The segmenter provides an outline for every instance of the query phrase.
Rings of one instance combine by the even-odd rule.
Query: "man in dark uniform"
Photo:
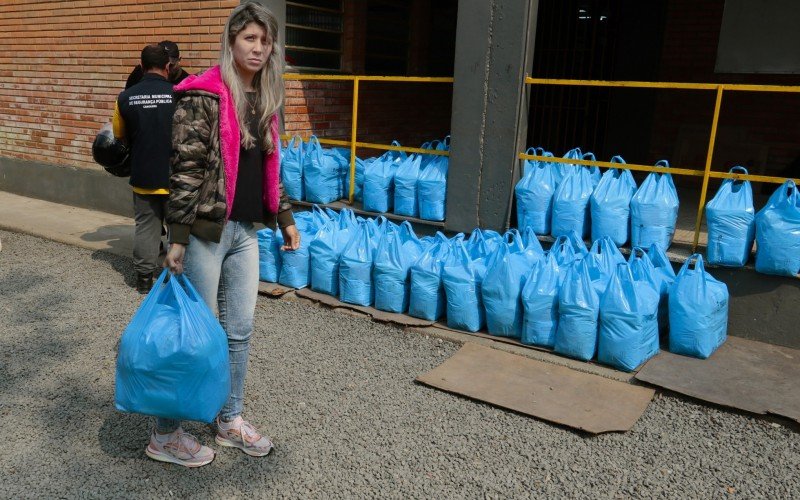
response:
[[[169,51],[160,45],[149,45],[141,51],[141,66],[144,73],[140,82],[120,93],[117,101],[113,121],[114,136],[128,143],[131,153],[131,172],[130,181],[133,191],[135,226],[133,258],[137,276],[137,290],[144,294],[152,288],[153,279],[161,270],[160,252],[162,231],[169,191],[172,120],[174,111],[173,96],[173,85],[167,78],[170,73],[171,65]]]
[[[180,66],[181,58],[178,45],[174,42],[165,39],[157,44],[164,48],[167,52],[169,56],[171,65],[169,74],[167,78],[174,86],[190,75]],[[125,89],[128,89],[139,82],[144,74],[141,65],[137,65],[132,71],[128,77],[126,82]]]

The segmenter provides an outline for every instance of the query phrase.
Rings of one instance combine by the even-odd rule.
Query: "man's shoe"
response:
[[[268,455],[274,447],[272,442],[268,437],[260,435],[253,425],[246,421],[241,416],[237,416],[232,422],[224,422],[218,416],[217,421],[218,432],[215,438],[216,443],[222,446],[229,447],[238,448],[248,455],[255,457],[262,457]]]
[[[153,283],[153,274],[137,274],[137,278],[136,287],[137,291],[141,294],[147,294],[151,290]]]
[[[214,451],[210,448],[203,445],[193,436],[179,428],[175,432],[163,435],[157,434],[154,428],[146,451],[146,455],[154,460],[181,465],[187,467],[199,467],[210,463],[215,457]]]

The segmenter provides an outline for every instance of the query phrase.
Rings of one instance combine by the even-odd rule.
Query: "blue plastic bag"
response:
[[[560,184],[570,173],[585,168],[578,164],[558,162],[556,165],[556,171],[558,175],[557,183]],[[576,147],[566,152],[563,157],[565,159],[583,159],[583,154],[580,148]]]
[[[581,246],[584,253],[575,250],[575,246],[568,236],[559,236],[555,241],[551,247],[549,253],[555,256],[557,262],[560,267],[565,269],[569,268],[574,261],[583,259],[586,249],[581,241]]]
[[[659,352],[657,315],[659,296],[651,281],[644,279],[638,280],[634,278],[632,271],[627,263],[618,264],[601,302],[599,318],[598,361],[624,371],[632,371]]]
[[[304,200],[303,169],[304,157],[302,140],[299,136],[295,136],[288,142],[287,147],[283,149],[281,157],[281,178],[286,193],[290,199],[299,200]]]
[[[462,239],[456,239],[451,245],[451,250],[444,264],[442,277],[446,294],[447,314],[447,324],[451,328],[472,332],[476,332],[482,329],[485,323],[485,314],[482,297],[481,288],[486,271],[485,255],[473,259],[468,250],[469,243],[464,243],[462,234]],[[479,230],[475,230],[472,235],[480,234]]]
[[[589,272],[591,280],[599,297],[602,297],[617,265],[626,261],[612,240],[608,236],[595,241],[584,259],[589,263]]]
[[[517,225],[521,231],[531,227],[536,234],[543,235],[550,234],[554,192],[560,180],[559,172],[554,165],[544,162],[533,162],[525,161],[526,172],[515,188],[517,207]],[[553,155],[542,151],[542,154],[548,154]]]
[[[373,232],[370,228],[370,221],[365,221],[352,231],[350,240],[341,254],[339,269],[339,297],[342,302],[364,306],[371,306],[374,299],[372,279],[372,269],[374,253]]]
[[[365,171],[368,165],[377,159],[375,158],[370,158],[363,160],[357,157],[355,163],[355,175],[354,200],[361,202],[363,201],[363,191]],[[349,164],[344,178],[343,197],[349,198],[350,180],[350,175]]]
[[[285,286],[295,288],[304,288],[310,284],[310,259],[309,246],[320,227],[331,219],[316,204],[311,211],[296,213],[294,217],[297,229],[300,234],[300,247],[295,250],[280,250],[281,260],[281,270],[279,278],[279,283]],[[282,245],[282,236],[279,240],[279,245]],[[280,235],[279,231],[276,236]]]
[[[705,359],[709,357],[727,339],[727,326],[729,297],[727,286],[714,278],[704,270],[703,260],[701,254],[694,254],[684,263],[669,293],[669,319],[670,323],[669,342],[670,352]],[[689,266],[694,259],[695,263],[694,270]]]
[[[526,278],[521,294],[521,298],[524,311],[521,343],[552,348],[555,342],[555,336],[558,324],[558,303],[562,277],[562,273],[555,254],[549,253],[547,257],[538,261]]]
[[[394,214],[412,217],[417,217],[419,212],[418,209],[418,198],[417,187],[420,171],[421,157],[418,155],[411,155],[401,162],[395,174],[394,181]]]
[[[589,272],[589,263],[584,259],[574,263],[566,273],[559,294],[559,319],[555,337],[554,350],[558,353],[574,358],[587,361],[594,357],[597,349],[598,333],[599,298],[592,283]]]
[[[521,178],[525,177],[534,169],[544,166],[550,166],[554,172],[558,168],[549,162],[540,160],[525,160],[523,163],[523,168]],[[553,153],[546,151],[541,147],[530,147],[526,150],[526,154],[549,157],[553,158]]]
[[[707,256],[709,264],[733,267],[742,267],[750,257],[755,236],[755,212],[753,202],[753,196],[750,182],[731,179],[725,179],[713,199],[706,204],[706,215],[708,234]],[[731,169],[731,173],[738,171],[747,174],[745,167],[738,166]]]
[[[259,281],[278,283],[281,265],[281,257],[279,240],[274,231],[268,227],[257,231],[259,254]]]
[[[622,246],[629,240],[630,218],[630,205],[631,199],[637,188],[636,183],[630,171],[622,169],[610,169],[605,172],[590,199],[591,227],[591,234],[592,240],[597,240],[606,236],[610,237],[617,246]],[[613,156],[611,163],[625,163],[621,156]]]
[[[663,250],[667,250],[671,243],[675,230],[679,206],[679,199],[671,175],[654,172],[649,174],[631,199],[631,246],[646,248],[655,243]],[[656,163],[657,166],[669,167],[667,160],[661,160]]]
[[[115,406],[120,411],[173,419],[212,422],[230,397],[230,372],[227,337],[220,324],[194,287],[184,275],[170,275],[170,280],[165,283],[168,272],[165,268],[123,332],[117,358],[115,388]]]
[[[574,232],[581,238],[588,237],[590,226],[589,201],[594,189],[592,174],[586,167],[574,167],[561,182],[555,192],[552,211],[551,234],[554,238]]]
[[[337,219],[328,221],[317,232],[314,239],[309,245],[311,267],[310,286],[312,290],[334,296],[338,296],[339,288],[339,261],[343,250],[351,238],[353,230],[358,227],[353,212],[348,209],[343,209]]]
[[[381,213],[385,213],[391,210],[394,199],[394,177],[399,164],[407,158],[406,152],[388,151],[365,167],[363,197],[364,210]],[[392,145],[401,146],[397,141],[393,141]]]
[[[767,274],[794,276],[800,272],[800,195],[795,184],[792,180],[788,180],[775,191],[768,201],[767,205],[759,211],[756,217],[756,227],[757,249],[755,267],[756,271]]]
[[[446,299],[442,278],[443,265],[450,251],[450,242],[442,233],[437,232],[435,240],[423,253],[411,267],[411,279],[409,309],[408,314],[415,317],[431,321],[437,321],[445,311]]]
[[[324,150],[316,136],[312,136],[306,146],[303,167],[303,176],[306,201],[325,204],[332,202],[340,198],[340,182],[339,178],[340,170],[339,161],[334,153]]]
[[[589,171],[592,182],[593,188],[597,186],[601,180],[601,173],[598,166],[593,165],[591,166],[583,166],[582,168],[586,169]],[[587,152],[582,155],[581,159],[591,161],[596,161],[595,155],[591,152]]]
[[[419,216],[421,219],[437,221],[444,221],[446,213],[446,197],[447,185],[448,157],[444,156],[440,156],[433,160],[420,171],[417,187],[418,194]]]
[[[386,231],[380,241],[376,250],[373,267],[373,280],[375,292],[375,307],[380,310],[396,313],[404,313],[408,308],[410,289],[410,267],[420,257],[425,245],[417,238],[409,221],[404,221],[397,230]]]
[[[488,332],[493,335],[519,338],[522,333],[523,307],[520,297],[525,278],[529,273],[531,268],[540,257],[534,252],[526,254],[524,243],[517,232],[513,241],[506,240],[489,259],[486,265],[486,274],[481,289],[486,315],[486,320]]]
[[[647,255],[654,270],[654,282],[660,295],[659,314],[659,329],[662,334],[666,334],[669,328],[669,291],[675,281],[676,275],[671,263],[663,250],[658,245],[654,244],[647,250]]]
[[[347,177],[349,172],[350,154],[350,150],[345,148],[331,148],[324,150],[324,154],[330,157],[336,162],[337,168],[337,199],[343,199],[349,192],[349,184],[345,187]]]

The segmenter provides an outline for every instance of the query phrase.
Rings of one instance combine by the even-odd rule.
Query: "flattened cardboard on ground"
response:
[[[280,297],[295,289],[287,287],[274,283],[259,281],[259,294],[266,295],[274,297]]]
[[[616,381],[470,343],[466,343],[457,353],[433,370],[416,378],[418,382],[449,392],[464,396],[551,422],[567,426],[594,434],[629,430],[645,411],[654,394],[654,390]]]
[[[306,288],[297,290],[296,296],[305,298],[336,308],[346,308],[352,310],[361,312],[370,316],[375,320],[381,322],[393,323],[404,326],[413,327],[431,326],[433,322],[416,318],[403,314],[392,313],[381,311],[372,307],[367,307],[344,303],[332,296]]]
[[[635,379],[705,401],[759,414],[775,414],[800,422],[800,351],[736,337],[728,337],[727,341],[709,358],[704,360],[663,352],[646,363],[636,375]]]

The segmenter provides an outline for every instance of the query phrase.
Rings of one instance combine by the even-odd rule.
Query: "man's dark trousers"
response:
[[[133,194],[135,225],[133,260],[134,268],[139,276],[148,275],[158,272],[162,269],[163,254],[161,242],[163,223],[165,217],[168,198],[168,195],[159,195],[141,194],[134,192]]]

